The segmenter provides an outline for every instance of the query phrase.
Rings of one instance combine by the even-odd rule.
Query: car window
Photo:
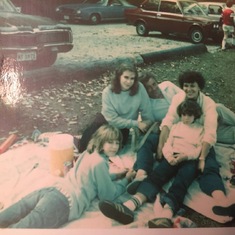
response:
[[[110,0],[109,3],[109,5],[122,5],[119,0]]]
[[[154,11],[158,11],[159,4],[160,0],[149,0],[149,1],[142,5],[142,8],[145,10]]]
[[[188,15],[201,15],[205,16],[206,14],[198,4],[194,2],[188,1],[183,1],[179,2],[179,3],[182,9],[183,13],[183,14]]]
[[[1,0],[0,3],[0,11],[9,12],[15,12],[17,11],[13,4],[10,2],[6,0]]]
[[[203,4],[204,3],[199,3],[200,6],[205,13],[208,14],[208,9],[207,5]]]
[[[218,5],[209,5],[208,10],[208,14],[217,15],[219,14],[219,16],[222,12],[222,7]]]
[[[181,14],[181,12],[176,2],[174,2],[162,1],[160,6],[159,11],[163,12],[172,13]]]

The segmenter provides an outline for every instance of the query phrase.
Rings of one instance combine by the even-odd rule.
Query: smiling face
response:
[[[122,91],[126,91],[130,89],[133,86],[135,79],[136,74],[135,73],[128,70],[126,71],[124,71],[120,77],[120,83]]]
[[[186,83],[186,81],[183,85],[183,90],[185,91],[186,95],[186,96],[188,99],[192,99],[196,100],[197,99],[199,94],[200,88],[196,82],[190,83]]]
[[[105,155],[109,157],[111,157],[115,156],[118,150],[119,150],[120,142],[117,140],[113,140],[111,141],[105,142],[103,146],[103,150]]]

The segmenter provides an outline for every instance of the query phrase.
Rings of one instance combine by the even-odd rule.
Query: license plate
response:
[[[36,52],[21,52],[17,53],[17,61],[35,61],[37,58]]]
[[[64,18],[65,20],[69,20],[70,18],[70,17],[65,15]]]

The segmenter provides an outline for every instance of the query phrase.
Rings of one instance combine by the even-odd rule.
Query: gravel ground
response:
[[[137,35],[136,31],[134,26],[124,24],[120,23],[121,24],[103,24],[92,26],[94,25],[70,25],[73,31],[74,39],[74,47],[72,51],[68,53],[60,55],[56,63],[58,65],[63,65],[67,63],[67,60],[70,60],[70,63],[77,63],[77,66],[83,65],[84,63],[88,63],[92,61],[107,60],[111,60],[118,57],[134,57],[140,54],[145,53],[162,50],[170,49],[183,46],[187,46],[192,45],[186,38],[181,38],[172,36],[166,37],[157,32],[150,32],[149,37],[141,37]],[[216,50],[218,46],[211,41],[207,41],[208,50],[212,52]]]

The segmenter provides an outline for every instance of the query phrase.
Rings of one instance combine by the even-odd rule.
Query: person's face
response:
[[[183,114],[182,113],[181,118],[182,122],[187,125],[188,125],[192,124],[194,120],[194,116],[193,115]]]
[[[146,90],[150,98],[154,98],[155,97],[158,86],[157,82],[154,80],[156,79],[150,78],[148,82],[146,84]]]
[[[103,150],[105,155],[109,157],[111,157],[115,156],[119,149],[120,143],[118,140],[111,140],[113,141],[106,142],[104,143]]]
[[[127,91],[128,90],[133,86],[135,79],[136,74],[134,72],[128,71],[124,71],[122,75],[120,77],[120,82],[121,88],[123,91]]]
[[[185,91],[186,95],[187,98],[190,99],[195,99],[195,101],[198,97],[200,89],[197,83],[195,82],[193,83],[184,83],[183,86],[183,90]]]

